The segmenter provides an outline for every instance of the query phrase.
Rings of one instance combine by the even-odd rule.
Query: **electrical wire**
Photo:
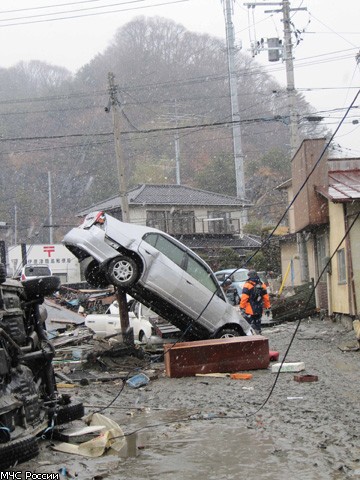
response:
[[[162,3],[158,3],[149,5],[112,10],[109,10],[105,12],[87,13],[88,14],[71,15],[64,17],[59,17],[47,19],[37,20],[23,21],[5,24],[0,24],[0,28],[16,26],[23,25],[27,25],[40,23],[57,21],[74,19],[107,14],[112,14],[122,12],[131,11],[162,6],[173,5],[173,4],[182,3],[190,1],[191,0],[169,0]],[[146,0],[134,0],[124,3],[132,3]]]

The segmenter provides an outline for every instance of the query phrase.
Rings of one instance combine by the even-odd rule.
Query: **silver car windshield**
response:
[[[238,271],[234,273],[232,277],[233,277],[233,281],[238,282],[243,282],[247,280],[248,278],[247,271]]]

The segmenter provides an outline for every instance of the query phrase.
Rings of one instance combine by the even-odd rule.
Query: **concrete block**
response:
[[[281,372],[297,372],[301,371],[305,369],[305,365],[304,362],[298,362],[288,363],[284,362],[282,366],[280,361],[279,363],[273,364],[271,368],[272,372],[272,373],[276,373],[280,370]],[[280,366],[281,367],[281,371],[280,368]]]
[[[165,367],[166,375],[170,377],[181,377],[192,376],[196,374],[217,373],[232,373],[242,371],[268,368],[269,364],[269,344],[268,339],[262,336],[244,336],[238,337],[216,339],[179,343],[174,346],[167,344],[164,345],[165,357]]]

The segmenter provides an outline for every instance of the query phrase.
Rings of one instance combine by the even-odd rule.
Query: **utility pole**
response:
[[[109,106],[104,110],[108,112],[111,107],[113,118],[113,124],[115,145],[115,149],[117,164],[119,184],[119,189],[121,205],[122,219],[123,221],[128,223],[130,222],[127,192],[127,184],[125,172],[125,168],[121,144],[121,132],[120,127],[121,125],[119,108],[121,104],[117,96],[117,87],[114,83],[114,74],[110,72],[108,73],[109,95],[110,95]]]
[[[49,213],[49,240],[50,244],[53,244],[53,224],[52,205],[52,193],[51,178],[51,174],[49,170],[48,172],[48,193]]]
[[[18,245],[17,244],[17,206],[15,203],[14,210],[14,246]]]
[[[174,136],[175,142],[175,151],[176,171],[176,184],[179,185],[181,184],[180,177],[180,139],[178,131],[176,129],[175,138]],[[178,127],[178,118],[177,103],[175,98],[175,115],[176,127]]]
[[[245,201],[244,161],[244,157],[242,149],[242,145],[240,121],[240,116],[238,100],[237,83],[237,77],[235,59],[236,50],[234,28],[232,20],[233,10],[231,3],[234,0],[223,0],[224,4],[224,12],[226,28],[226,38],[227,50],[228,66],[229,82],[231,105],[232,131],[233,137],[233,146],[235,167],[236,189],[237,196]],[[243,212],[244,216],[247,212]]]
[[[299,146],[299,133],[298,118],[296,104],[296,95],[294,73],[292,43],[290,23],[290,11],[297,10],[306,10],[306,8],[301,8],[290,9],[290,0],[282,0],[282,2],[246,3],[248,7],[276,5],[283,7],[279,10],[265,11],[265,13],[282,13],[283,17],[284,39],[284,57],[286,69],[288,107],[290,124],[290,141],[291,157],[293,158]],[[309,281],[308,256],[305,236],[305,232],[298,232],[296,235],[300,264],[301,282],[305,283]]]
[[[124,159],[123,158],[121,144],[120,119],[119,107],[121,107],[121,104],[117,97],[117,87],[114,83],[114,74],[110,72],[108,74],[109,92],[110,96],[109,105],[105,110],[107,112],[112,108],[115,146],[115,150],[117,162],[119,185],[119,190],[121,203],[122,221],[130,223],[127,193],[127,183],[125,173]],[[134,338],[133,331],[130,327],[127,303],[126,292],[118,287],[116,291],[119,307],[119,313],[123,344],[134,345]]]
[[[287,86],[287,96],[290,125],[290,143],[291,155],[293,156],[299,146],[299,131],[296,98],[296,93],[294,76],[293,55],[292,49],[293,49],[291,33],[290,11],[308,10],[304,7],[294,8],[290,8],[290,0],[282,0],[281,2],[245,3],[244,5],[249,8],[253,8],[257,6],[279,6],[282,8],[275,10],[265,10],[265,13],[282,13],[283,30],[284,34],[283,59],[285,62]],[[280,43],[277,48],[269,47],[269,51],[273,51],[274,54],[278,47],[280,50]],[[278,61],[281,55],[274,55],[273,61]],[[271,40],[278,40],[276,39],[268,39],[268,45]]]
[[[290,5],[289,0],[283,0],[283,6],[282,10],[283,14],[284,34],[285,58],[287,85],[287,93],[290,123],[290,138],[291,156],[293,158],[299,146],[300,141],[299,136],[298,118],[296,104],[296,94],[294,76],[292,44],[290,24]],[[300,266],[300,275],[302,283],[307,283],[309,280],[309,274],[308,255],[305,234],[306,236],[306,232],[298,232],[296,235]]]
[[[283,0],[283,6],[282,10],[283,14],[284,34],[285,58],[287,85],[287,93],[290,123],[290,138],[291,156],[293,157],[299,145],[299,137],[298,118],[296,104],[296,95],[294,75],[292,44],[290,24],[290,5],[289,0]]]

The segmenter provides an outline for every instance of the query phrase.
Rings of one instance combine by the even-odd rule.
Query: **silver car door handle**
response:
[[[193,285],[190,281],[186,280],[187,283],[191,285]]]

